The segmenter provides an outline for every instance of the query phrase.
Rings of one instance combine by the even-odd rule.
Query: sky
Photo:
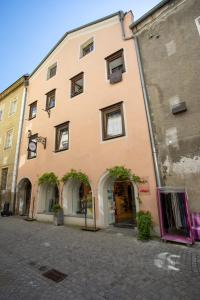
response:
[[[126,11],[133,10],[134,18],[136,20],[161,1],[159,0],[78,0],[74,1],[70,0],[0,0],[0,60],[0,93],[24,74],[31,73],[34,69],[63,35],[67,31],[121,10]]]

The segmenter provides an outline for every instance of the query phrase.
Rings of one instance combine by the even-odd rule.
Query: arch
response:
[[[64,183],[63,188],[63,206],[64,214],[67,215],[73,215],[78,217],[84,215],[85,200],[86,202],[87,200],[87,216],[93,217],[93,203],[92,190],[90,185],[88,186],[84,185],[80,180],[74,179],[69,179],[68,181]]]
[[[40,213],[52,213],[54,204],[59,203],[59,189],[57,185],[57,184],[44,183],[40,185],[39,184],[38,197],[38,203],[37,212]]]
[[[98,225],[102,227],[106,227],[112,224],[116,223],[115,216],[115,210],[116,206],[115,201],[113,194],[114,187],[115,183],[114,179],[110,177],[108,171],[101,176],[101,177],[99,181],[98,188],[98,194],[99,204],[98,202],[99,208],[99,220]],[[139,209],[138,190],[136,185],[134,182],[130,181],[133,193],[133,195],[136,213],[137,211],[138,213]]]
[[[20,215],[25,216],[29,216],[30,210],[31,198],[32,186],[31,181],[27,178],[22,178],[18,184],[17,189],[18,187],[18,194],[17,192],[18,197],[17,206],[17,211],[19,214]]]

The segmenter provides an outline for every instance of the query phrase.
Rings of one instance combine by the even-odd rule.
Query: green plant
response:
[[[139,183],[143,182],[139,176],[137,176],[131,172],[131,170],[126,168],[123,166],[116,166],[112,168],[108,168],[107,171],[108,171],[110,176],[114,179],[122,180],[130,180],[136,182],[134,183]]]
[[[38,178],[38,183],[41,184],[48,183],[53,185],[54,184],[58,184],[59,182],[58,177],[52,172],[48,173],[45,173],[41,176]]]
[[[151,230],[153,226],[153,223],[151,213],[148,211],[139,211],[136,216],[137,225],[138,231],[138,239],[143,240],[149,240],[151,237]]]
[[[61,206],[58,204],[54,204],[53,209],[54,214],[55,213],[59,213],[58,212],[63,210]]]
[[[67,173],[63,176],[61,180],[65,183],[67,180],[71,179],[75,179],[81,181],[84,185],[89,186],[89,180],[87,175],[80,171],[79,172],[73,169],[71,169],[71,171]]]

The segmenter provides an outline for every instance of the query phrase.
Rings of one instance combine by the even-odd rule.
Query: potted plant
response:
[[[54,223],[56,226],[63,225],[64,223],[64,214],[63,209],[59,204],[55,204],[53,207],[54,217]]]
[[[138,233],[138,239],[143,241],[148,240],[151,238],[151,230],[153,227],[152,215],[151,214],[149,211],[142,211],[142,210],[138,212],[136,217]]]

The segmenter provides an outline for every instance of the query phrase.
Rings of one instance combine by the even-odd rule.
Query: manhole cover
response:
[[[42,274],[45,277],[54,281],[55,282],[59,282],[63,280],[67,277],[67,275],[61,272],[54,269],[52,269]]]

